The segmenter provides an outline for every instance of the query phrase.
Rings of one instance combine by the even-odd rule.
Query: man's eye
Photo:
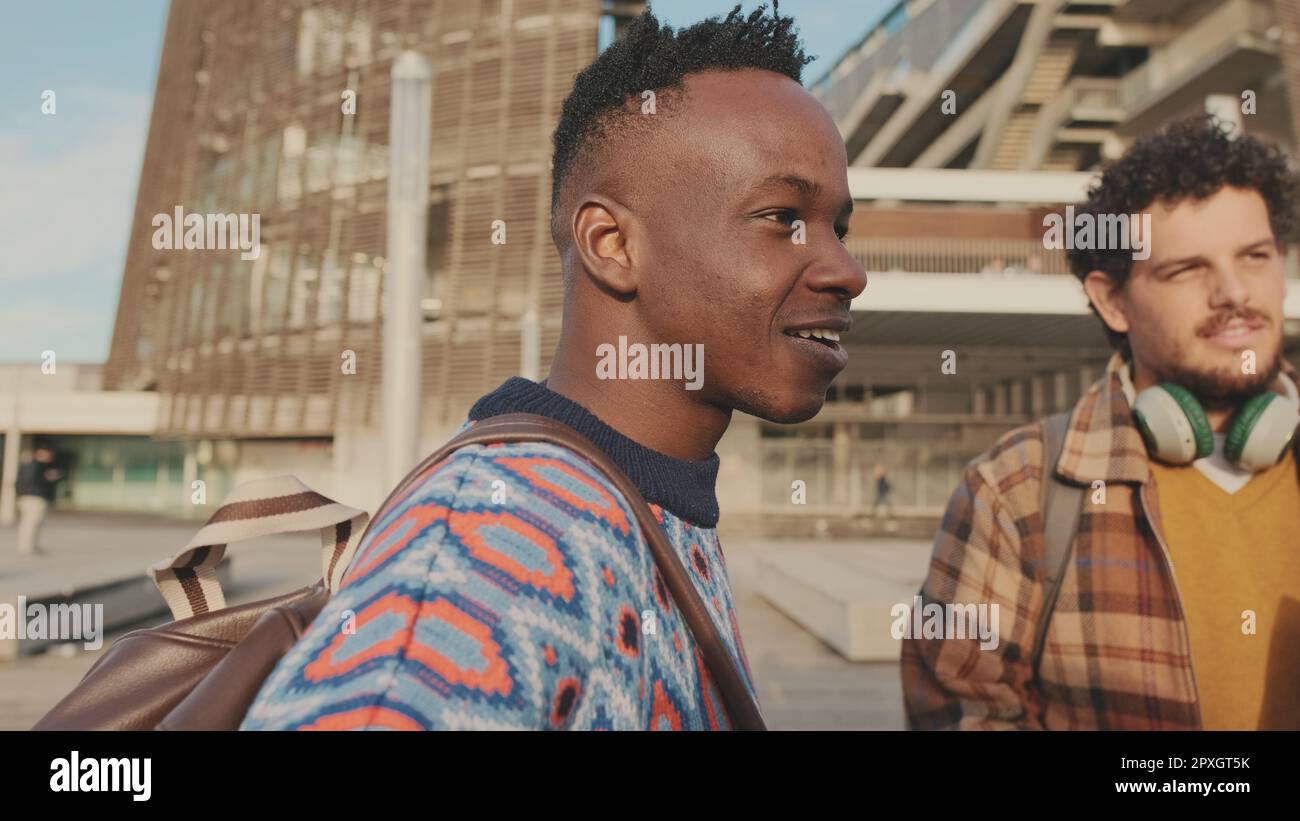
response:
[[[791,225],[796,218],[796,213],[792,210],[784,210],[764,215],[765,219],[776,218],[772,220],[785,225]]]

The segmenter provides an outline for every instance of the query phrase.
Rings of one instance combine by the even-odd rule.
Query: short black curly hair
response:
[[[1272,232],[1279,245],[1293,239],[1297,224],[1296,202],[1300,192],[1300,177],[1284,152],[1276,146],[1247,135],[1235,133],[1231,125],[1210,114],[1200,114],[1170,123],[1155,132],[1138,139],[1119,159],[1106,166],[1100,178],[1090,187],[1087,200],[1076,208],[1076,214],[1104,215],[1141,214],[1158,201],[1176,203],[1186,199],[1199,200],[1209,197],[1226,186],[1257,191],[1267,206]],[[1119,288],[1123,288],[1132,272],[1132,251],[1123,248],[1089,249],[1073,248],[1066,253],[1073,274],[1082,281],[1094,270],[1104,271]],[[1126,349],[1126,335],[1116,333],[1102,323],[1113,348]]]
[[[681,90],[686,75],[712,69],[731,70],[755,68],[778,72],[802,84],[802,67],[814,58],[805,56],[791,18],[779,15],[779,0],[773,0],[772,17],[765,16],[766,5],[760,5],[745,18],[738,3],[724,19],[715,16],[683,29],[662,26],[650,7],[628,24],[627,30],[576,77],[553,135],[552,217],[557,213],[562,185],[593,144],[607,141],[637,127],[643,116],[625,106],[630,97],[639,102],[644,91]]]

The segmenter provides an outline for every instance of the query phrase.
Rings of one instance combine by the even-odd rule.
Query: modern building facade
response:
[[[390,66],[400,49],[427,55],[434,69],[423,356],[423,448],[432,449],[453,431],[474,399],[512,374],[543,377],[559,334],[560,267],[548,234],[550,134],[573,77],[643,4],[605,0],[355,0],[212,4],[175,0],[169,18],[106,385],[157,394],[156,440],[176,443],[204,469],[233,481],[287,471],[349,504],[373,507],[382,496],[380,384]],[[929,534],[965,463],[1008,428],[1069,405],[1101,371],[1110,350],[1060,252],[1043,248],[1043,215],[1083,197],[1092,170],[1142,133],[1183,114],[1209,108],[1294,151],[1300,131],[1300,3],[1295,0],[903,0],[811,87],[835,118],[849,147],[850,186],[857,203],[848,243],[869,273],[868,290],[854,303],[855,329],[844,337],[851,359],[819,417],[798,426],[773,425],[738,414],[720,446],[723,526],[777,532],[872,532],[875,466],[890,472],[893,518]],[[259,213],[263,253],[243,261],[237,251],[157,250],[152,220],[179,207],[190,213]],[[1289,348],[1300,343],[1300,304],[1287,305]],[[494,220],[505,221],[507,242],[491,243]],[[806,484],[806,503],[793,502],[794,481]]]
[[[106,381],[107,388],[153,390],[162,398],[156,436],[192,442],[235,442],[238,462],[303,474],[327,491],[370,505],[377,500],[382,343],[382,283],[385,264],[391,64],[401,50],[416,50],[433,64],[432,119],[422,370],[425,439],[432,443],[457,425],[474,399],[512,374],[544,374],[558,337],[562,289],[559,262],[549,240],[550,135],[574,76],[644,3],[606,0],[343,0],[211,3],[177,0],[171,6]],[[250,261],[235,250],[157,249],[155,220],[180,208],[182,214],[259,216],[261,253]],[[497,219],[506,227],[505,244],[491,242]],[[304,456],[304,441],[321,445]]]
[[[864,167],[959,168],[1006,170],[1088,170],[1104,159],[1118,155],[1128,140],[1166,121],[1210,106],[1242,123],[1245,130],[1295,148],[1299,122],[1294,86],[1297,4],[1292,0],[1107,0],[1101,3],[1066,0],[903,0],[812,87],[843,129],[852,165]],[[1247,112],[1240,110],[1247,97],[1253,101]]]
[[[855,328],[847,338],[851,364],[838,379],[826,411],[793,431],[762,424],[764,466],[806,465],[802,471],[821,478],[823,507],[802,514],[843,519],[861,513],[872,502],[871,465],[884,464],[894,478],[896,504],[926,518],[940,514],[962,466],[1008,428],[1071,405],[1103,368],[1110,350],[1059,250],[1045,249],[1043,216],[1083,197],[1092,172],[1142,134],[1182,116],[1206,109],[1295,154],[1300,127],[1297,23],[1300,5],[1290,0],[1038,0],[904,0],[811,87],[837,121],[848,147],[851,188],[857,204],[848,242],[869,273],[869,288],[854,304]],[[765,471],[764,507],[774,512],[788,494],[787,473]],[[1300,352],[1300,304],[1292,293],[1286,307],[1289,356]],[[1288,274],[1300,273],[1292,247]],[[956,372],[940,368],[948,351]]]

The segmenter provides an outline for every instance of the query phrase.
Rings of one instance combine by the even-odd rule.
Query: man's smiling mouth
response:
[[[810,339],[820,342],[828,347],[838,347],[838,343],[840,338],[838,331],[828,328],[815,328],[811,329],[789,330],[783,332],[790,336],[796,336],[801,338]]]
[[[782,334],[792,339],[794,346],[812,361],[818,370],[832,374],[838,373],[847,365],[848,357],[847,351],[840,344],[841,334],[849,330],[851,320],[825,317],[786,328]]]

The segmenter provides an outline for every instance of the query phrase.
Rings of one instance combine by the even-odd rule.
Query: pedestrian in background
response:
[[[890,515],[892,511],[892,505],[890,501],[890,495],[892,487],[888,477],[888,472],[884,465],[877,464],[874,471],[874,475],[876,482],[876,496],[871,515],[876,516],[881,506],[885,507],[886,515]]]
[[[34,454],[25,454],[16,479],[17,508],[19,515],[17,549],[20,555],[39,553],[38,536],[50,504],[54,499],[56,485],[62,474],[55,466],[54,452],[44,446],[35,448]]]

